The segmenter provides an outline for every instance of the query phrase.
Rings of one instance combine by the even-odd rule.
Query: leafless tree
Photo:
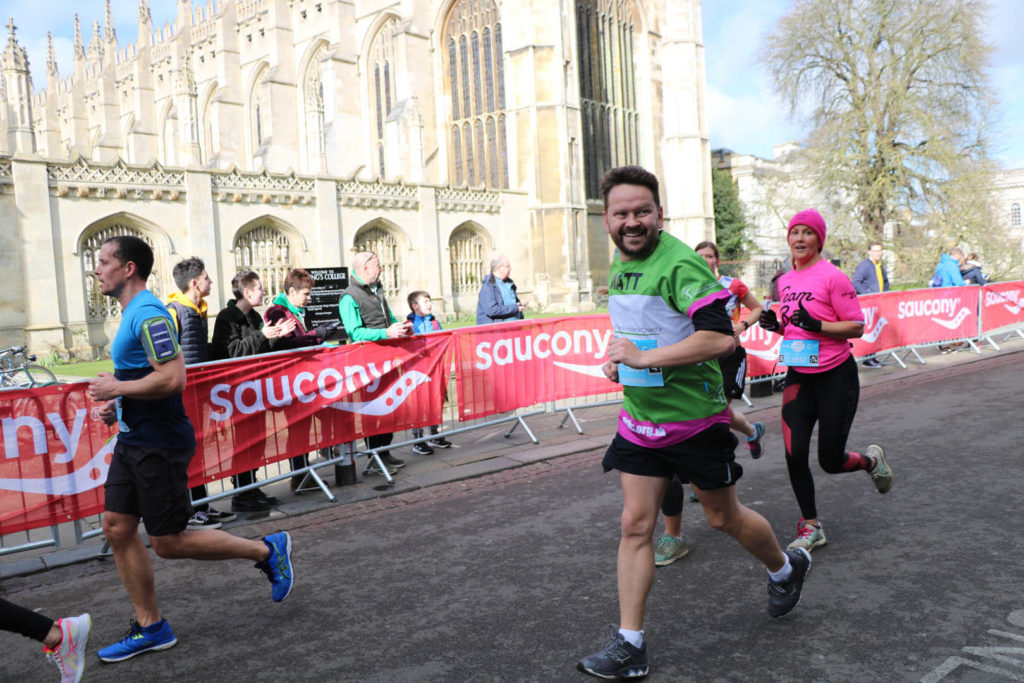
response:
[[[987,159],[987,128],[994,103],[988,81],[988,62],[991,49],[982,38],[989,5],[982,0],[797,0],[764,43],[760,56],[792,116],[805,118],[811,132],[805,142],[806,162],[818,186],[848,199],[850,209],[868,239],[883,239],[887,228],[907,220],[942,224],[939,234],[958,240],[983,228],[989,209],[980,210],[979,179],[992,170]]]

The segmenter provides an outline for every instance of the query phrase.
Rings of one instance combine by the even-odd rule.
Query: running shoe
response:
[[[57,624],[61,630],[62,639],[55,649],[44,647],[44,653],[48,659],[56,664],[61,673],[61,683],[77,683],[81,680],[85,666],[85,653],[91,629],[91,616],[86,613],[76,617],[70,617],[59,619]]]
[[[780,617],[792,611],[799,603],[804,581],[810,570],[811,564],[810,554],[802,548],[798,548],[785,551],[790,561],[792,572],[788,580],[776,582],[769,579],[768,590],[769,599],[768,612],[772,617]]]
[[[383,472],[375,460],[371,460],[364,471],[364,475],[379,475],[383,476]],[[398,470],[385,464],[384,466],[387,472],[390,476],[394,476]]]
[[[223,523],[234,521],[238,518],[234,513],[225,511],[218,510],[210,506],[204,512],[209,519]]]
[[[752,459],[759,459],[762,454],[762,447],[761,440],[766,431],[766,425],[762,422],[758,421],[758,422],[753,423],[755,433],[753,437],[747,437],[746,440],[750,453]]]
[[[684,557],[688,554],[689,550],[684,534],[682,539],[669,535],[663,535],[656,544],[655,553],[655,566],[667,566]]]
[[[167,649],[172,647],[176,644],[177,640],[167,621],[163,619],[148,627],[144,628],[139,625],[137,621],[132,620],[128,631],[122,639],[111,645],[98,651],[99,660],[106,662],[119,662],[147,652]]]
[[[649,666],[646,643],[640,648],[636,648],[624,639],[615,627],[612,627],[614,632],[610,640],[598,651],[581,659],[577,665],[577,670],[604,679],[617,680],[635,678],[642,678],[648,674]]]
[[[291,591],[294,583],[293,569],[291,559],[291,538],[287,532],[279,532],[265,537],[263,541],[268,547],[270,554],[266,560],[256,563],[255,566],[265,573],[272,585],[272,597],[275,602],[281,602],[287,598]]]
[[[453,444],[449,441],[443,437],[436,437],[427,441],[428,445],[434,448],[441,449],[446,449],[450,448]]]
[[[802,549],[807,551],[808,553],[816,547],[826,545],[827,540],[820,522],[818,527],[808,523],[802,517],[798,523],[798,531],[797,538],[788,545],[786,549]]]
[[[221,522],[210,518],[204,511],[196,511],[188,521],[187,526],[187,530],[209,530],[221,528],[222,524]]]
[[[435,451],[423,441],[414,445],[412,449],[415,454],[420,455],[432,455]]]
[[[894,478],[893,472],[887,461],[884,450],[880,445],[872,444],[866,448],[866,454],[875,459],[875,466],[869,472],[876,488],[879,492],[884,494],[890,490],[893,484]]]
[[[390,468],[396,470],[406,465],[405,461],[393,456],[388,452],[380,453],[380,457],[384,464]]]

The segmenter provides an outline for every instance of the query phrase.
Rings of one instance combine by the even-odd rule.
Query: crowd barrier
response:
[[[189,367],[184,403],[195,430],[197,449],[189,470],[191,485],[217,480],[287,458],[372,435],[440,424],[451,366],[455,363],[455,402],[460,420],[473,420],[556,401],[614,393],[621,388],[605,378],[601,370],[612,334],[607,314],[521,321],[448,331],[409,338],[269,354]],[[88,399],[85,382],[0,392],[0,426],[4,445],[0,464],[0,535],[65,523],[102,512],[103,484],[112,454],[115,430],[98,420],[98,406]],[[853,342],[855,355],[865,357],[939,343],[990,340],[997,330],[1024,335],[1024,281],[984,286],[890,292],[860,297],[867,322],[864,337]],[[748,374],[752,380],[774,375],[780,337],[753,326],[740,337],[748,352]],[[525,426],[521,414],[500,418]],[[577,424],[568,405],[566,418]]]

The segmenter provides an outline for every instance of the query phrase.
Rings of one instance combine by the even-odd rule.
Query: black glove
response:
[[[798,305],[798,309],[791,318],[790,322],[798,327],[814,333],[821,333],[822,329],[822,322],[812,317],[803,306],[802,301]]]
[[[776,332],[780,329],[780,325],[776,313],[769,308],[764,308],[759,317],[758,324],[764,329],[770,332]]]
[[[323,341],[333,336],[341,325],[340,321],[331,322],[322,324],[313,329],[318,340]]]

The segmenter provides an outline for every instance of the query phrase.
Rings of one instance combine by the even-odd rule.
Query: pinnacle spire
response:
[[[77,13],[74,14],[74,55],[75,59],[85,59],[85,50],[82,38],[81,27],[79,17]]]
[[[58,72],[52,35],[48,30],[47,35],[47,71],[48,75],[57,75]]]
[[[110,43],[116,41],[115,25],[114,24],[112,11],[111,0],[106,0],[105,7],[104,37],[106,42]]]
[[[138,19],[140,24],[151,25],[152,23],[152,19],[148,0],[139,0]]]

